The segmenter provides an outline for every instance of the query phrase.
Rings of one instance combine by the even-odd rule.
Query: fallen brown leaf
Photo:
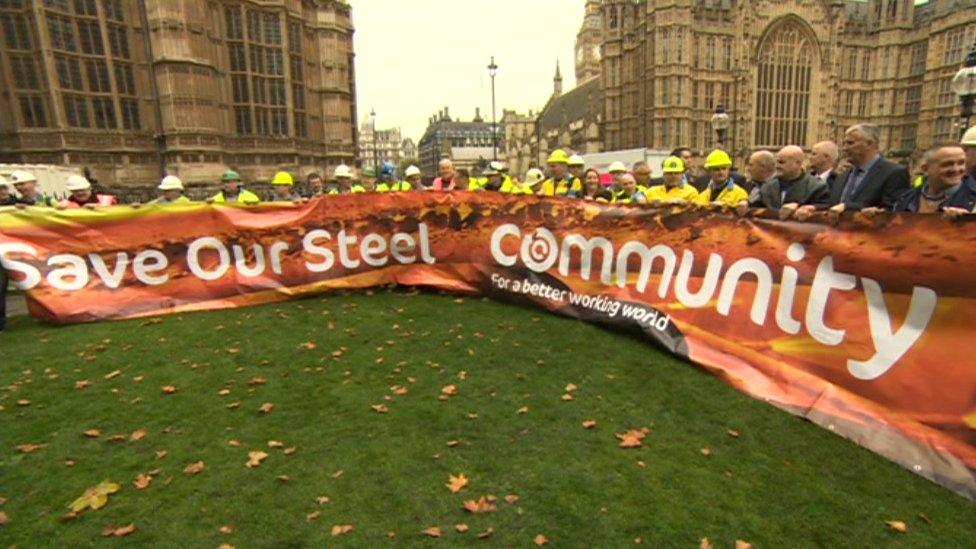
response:
[[[524,406],[516,410],[517,415],[521,415],[529,412],[529,408],[528,406]]]
[[[561,395],[561,400],[566,401],[570,401],[574,400],[574,398],[572,394],[568,393]]]
[[[534,543],[538,546],[548,545],[549,541],[544,535],[540,534],[539,534],[534,538]]]
[[[458,392],[458,388],[454,385],[446,385],[441,390],[441,394],[445,396],[455,396]]]
[[[344,470],[340,469],[333,473],[331,476],[332,479],[339,479],[344,474]]]
[[[701,539],[699,549],[713,549],[713,547],[707,537]]]
[[[17,405],[23,407],[31,405],[31,401],[26,399],[22,399],[17,401]]]
[[[3,525],[9,522],[9,517],[5,511],[0,510],[0,525]]]
[[[591,429],[596,427],[598,423],[594,420],[586,420],[582,422],[582,424],[583,428],[587,429]]]
[[[266,443],[269,448],[283,448],[285,444],[281,442],[276,440],[270,440]]]
[[[334,525],[331,531],[331,535],[334,536],[344,535],[354,530],[353,525],[347,525]]]
[[[306,516],[306,520],[309,521],[315,520],[321,516],[321,511],[313,511],[315,512],[308,513]]]
[[[286,455],[290,455],[294,454],[297,450],[297,447],[288,447],[283,450],[283,454]]]
[[[735,549],[753,549],[754,545],[750,543],[742,540],[736,540],[735,547]]]
[[[203,461],[198,461],[187,465],[184,469],[184,473],[193,474],[198,474],[205,469],[205,465]]]
[[[230,534],[234,532],[236,528],[232,525],[224,525],[219,528],[220,532],[224,534]]]
[[[83,389],[91,385],[90,381],[86,380],[79,380],[75,382],[75,389]]]
[[[129,440],[132,441],[137,441],[143,439],[147,435],[147,431],[143,429],[140,429],[135,431],[130,435]]]
[[[249,380],[248,385],[263,385],[267,383],[267,379],[265,377],[261,376],[256,376]]]
[[[893,530],[900,533],[905,533],[908,531],[908,527],[906,523],[902,521],[885,521],[886,524]]]
[[[519,498],[519,496],[514,494],[509,494],[504,497],[504,501],[509,504],[513,505],[518,502]]]
[[[320,505],[326,504],[330,502],[330,498],[326,496],[320,496],[316,498],[316,502]]]
[[[177,392],[178,388],[174,386],[170,385],[166,385],[161,388],[162,392],[165,394],[173,394]]]
[[[460,533],[464,533],[468,531],[469,530],[469,526],[468,525],[463,523],[460,523],[455,525],[455,527],[456,531]]]
[[[292,479],[287,475],[280,475],[275,477],[275,479],[281,482],[288,482]]]
[[[382,404],[375,405],[371,405],[371,409],[378,413],[379,413],[383,414],[388,413],[389,409],[386,405],[381,403]]]
[[[232,439],[228,441],[228,446],[233,447],[239,447],[241,446],[241,442],[236,439]]]
[[[700,452],[702,455],[707,457],[712,455],[712,450],[709,448],[705,447],[700,450]]]
[[[136,480],[132,483],[136,488],[141,490],[148,487],[152,481],[152,477],[141,473],[136,477]]]
[[[266,414],[271,412],[274,407],[274,403],[263,403],[259,409],[259,412],[262,413]]]
[[[38,444],[26,443],[28,444],[23,444],[16,446],[17,450],[23,453],[31,453],[37,450],[44,448],[47,444]]]
[[[457,476],[449,475],[449,482],[445,484],[452,493],[456,493],[460,491],[467,486],[468,486],[469,482],[467,478],[463,473],[459,473]]]
[[[245,465],[250,468],[258,467],[264,459],[268,458],[268,454],[262,451],[252,451],[248,453],[248,460]]]
[[[565,388],[566,393],[570,393],[574,391],[579,387],[573,383],[568,383]]]
[[[449,447],[454,447],[458,445],[460,443],[456,440],[451,440],[446,443],[446,445]]]
[[[96,429],[90,429],[83,432],[84,436],[88,437],[89,438],[97,438],[101,436],[101,434],[100,430]]]
[[[738,430],[730,429],[726,432],[730,437],[737,438],[740,436],[740,432]]]
[[[422,533],[430,537],[441,537],[441,528],[434,526],[425,529]]]
[[[122,370],[114,370],[104,376],[104,379],[109,380],[114,378],[117,377],[122,374]]]
[[[462,508],[472,513],[477,514],[497,511],[497,506],[494,502],[489,500],[486,496],[482,496],[477,500],[467,500],[462,503]]]
[[[116,537],[121,537],[126,536],[132,533],[136,530],[134,523],[132,523],[127,526],[122,527],[118,527],[111,525],[105,527],[102,532],[102,536],[107,537],[113,536]]]
[[[494,532],[493,528],[489,527],[484,531],[476,535],[480,539],[485,539],[492,536]]]
[[[636,448],[642,446],[642,441],[649,432],[645,427],[644,429],[638,430],[631,429],[623,433],[617,433],[615,436],[621,441],[619,446],[623,448]]]

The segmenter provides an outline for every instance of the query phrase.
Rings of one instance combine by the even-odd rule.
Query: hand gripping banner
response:
[[[950,223],[932,215],[854,216],[835,227],[699,210],[629,208],[579,201],[478,193],[390,193],[329,197],[301,205],[215,206],[200,204],[67,211],[9,210],[0,215],[0,256],[13,281],[26,291],[31,314],[54,323],[71,323],[243,306],[346,288],[363,288],[391,283],[434,287],[530,304],[596,323],[639,331],[663,348],[704,367],[738,389],[819,424],[973,500],[976,496],[976,367],[969,346],[976,328],[976,229],[971,220]]]

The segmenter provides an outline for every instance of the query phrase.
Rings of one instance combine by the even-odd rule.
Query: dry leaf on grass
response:
[[[141,490],[148,487],[152,481],[152,477],[151,476],[140,473],[136,478],[133,484],[136,488]]]
[[[625,432],[614,434],[621,441],[619,446],[623,448],[636,448],[642,446],[642,441],[650,431],[646,428],[638,430],[632,429]]]
[[[389,412],[389,411],[388,407],[384,404],[380,403],[382,404],[375,405],[371,405],[371,409],[378,413],[384,414]]]
[[[578,389],[578,386],[572,383],[568,383],[565,388],[566,393],[570,393]]]
[[[477,534],[478,539],[485,539],[492,536],[494,532],[493,528],[489,527],[484,531]]]
[[[245,467],[251,468],[258,467],[264,459],[268,458],[268,454],[262,451],[252,451],[248,453],[248,460]]]
[[[538,534],[533,540],[536,545],[539,546],[548,545],[549,541],[546,536],[542,535],[543,534]]]
[[[228,446],[233,447],[239,447],[241,446],[241,442],[236,439],[232,439],[228,441]]]
[[[582,422],[582,424],[583,428],[588,429],[592,429],[596,427],[598,423],[594,420],[586,420]]]
[[[430,537],[441,537],[441,528],[434,526],[426,528],[421,532]]]
[[[177,392],[178,388],[174,386],[170,385],[166,385],[161,388],[162,392],[165,394],[173,394]]]
[[[713,547],[707,537],[701,539],[699,549],[713,549]]]
[[[730,437],[737,438],[740,436],[740,432],[738,430],[730,429],[726,432]]]
[[[458,389],[454,384],[445,386],[441,390],[441,394],[445,396],[453,396],[458,393]]]
[[[754,545],[750,543],[742,540],[736,540],[735,547],[735,549],[753,549]]]
[[[467,486],[468,486],[469,482],[467,478],[463,473],[459,473],[457,476],[449,475],[449,483],[445,484],[452,493],[456,493],[460,491]]]
[[[9,522],[9,517],[6,513],[5,511],[0,511],[0,525],[3,525]]]
[[[114,378],[122,374],[122,370],[114,370],[104,376],[104,379],[109,380]]]
[[[121,487],[117,484],[109,481],[102,481],[97,485],[87,488],[82,496],[73,501],[69,507],[73,513],[78,513],[87,508],[95,510],[102,508],[108,503],[108,496],[119,491]]]
[[[477,514],[497,511],[497,506],[494,502],[489,500],[486,496],[482,496],[477,500],[467,500],[462,503],[462,508],[472,513]]]
[[[22,399],[17,401],[17,405],[23,407],[31,405],[31,401],[26,399]]]
[[[320,496],[316,498],[316,502],[320,505],[326,504],[330,502],[330,498],[326,496]]]
[[[469,526],[468,525],[463,523],[460,523],[455,525],[455,527],[456,531],[460,533],[464,533],[468,531],[469,530]]]
[[[220,532],[224,534],[230,534],[234,532],[236,528],[232,525],[224,525],[219,528]]]
[[[101,436],[101,434],[100,430],[96,429],[89,429],[83,432],[84,436],[88,437],[89,438],[97,438]]]
[[[570,401],[574,400],[574,398],[572,394],[568,393],[561,395],[561,400],[566,401]]]
[[[354,530],[353,525],[334,525],[331,530],[331,536],[337,536],[346,534]]]
[[[712,450],[709,448],[705,447],[700,450],[700,452],[702,455],[707,457],[712,455]]]
[[[270,440],[266,443],[269,448],[283,448],[285,444],[281,442],[276,440]]]
[[[205,469],[205,465],[203,461],[198,461],[188,465],[183,469],[184,473],[193,474],[198,474]]]
[[[274,407],[274,403],[263,403],[259,409],[259,412],[262,413],[266,414],[271,412]]]
[[[886,524],[893,530],[900,533],[905,533],[908,531],[908,527],[906,523],[902,521],[885,521]]]
[[[524,406],[516,410],[517,415],[521,415],[529,412],[529,408],[528,406]]]
[[[132,523],[127,526],[117,527],[113,525],[109,525],[104,528],[102,532],[102,536],[107,537],[121,537],[126,536],[132,533],[136,530],[134,523]]]
[[[514,494],[508,494],[503,498],[505,502],[511,505],[513,505],[518,502],[519,498],[519,496]]]
[[[129,438],[130,441],[137,441],[143,439],[147,435],[147,431],[143,429],[138,429],[131,434]]]
[[[309,521],[315,520],[321,516],[321,511],[313,511],[315,512],[308,513],[306,516],[306,520]]]

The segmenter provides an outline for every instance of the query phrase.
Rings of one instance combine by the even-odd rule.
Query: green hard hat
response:
[[[368,168],[363,171],[363,176],[368,177],[375,178],[376,176],[376,170],[373,168]]]
[[[241,181],[241,177],[240,177],[239,173],[233,170],[226,170],[222,175],[221,179],[223,182],[232,181]]]

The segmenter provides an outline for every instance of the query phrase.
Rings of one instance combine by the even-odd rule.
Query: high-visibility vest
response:
[[[260,198],[255,194],[242,188],[238,194],[236,203],[255,204],[260,202]],[[221,191],[211,199],[215,203],[222,204],[227,202],[224,191]]]
[[[164,196],[159,197],[151,201],[150,204],[177,204],[188,203],[192,201],[187,197],[182,195],[173,200],[169,200]]]
[[[730,178],[716,197],[712,198],[713,187],[710,182],[708,187],[697,196],[696,202],[703,204],[718,202],[726,206],[734,207],[743,201],[748,201],[750,195],[743,189],[734,183]]]
[[[403,180],[405,181],[399,181],[393,184],[390,188],[390,192],[403,192],[412,190],[412,185],[410,182]]]
[[[580,180],[570,175],[568,175],[557,182],[552,178],[547,179],[543,182],[539,192],[540,195],[549,196],[564,196],[571,192],[582,192],[583,186]]]
[[[684,183],[679,186],[668,188],[664,185],[653,186],[644,193],[649,201],[661,201],[674,199],[678,199],[692,201],[696,199],[698,195],[698,191],[692,186],[686,183]]]
[[[94,204],[99,207],[117,205],[118,203],[117,198],[111,195],[97,194],[95,196],[95,202],[89,202],[86,204]],[[81,208],[83,206],[69,199],[67,199],[59,203],[61,207],[69,209]]]

